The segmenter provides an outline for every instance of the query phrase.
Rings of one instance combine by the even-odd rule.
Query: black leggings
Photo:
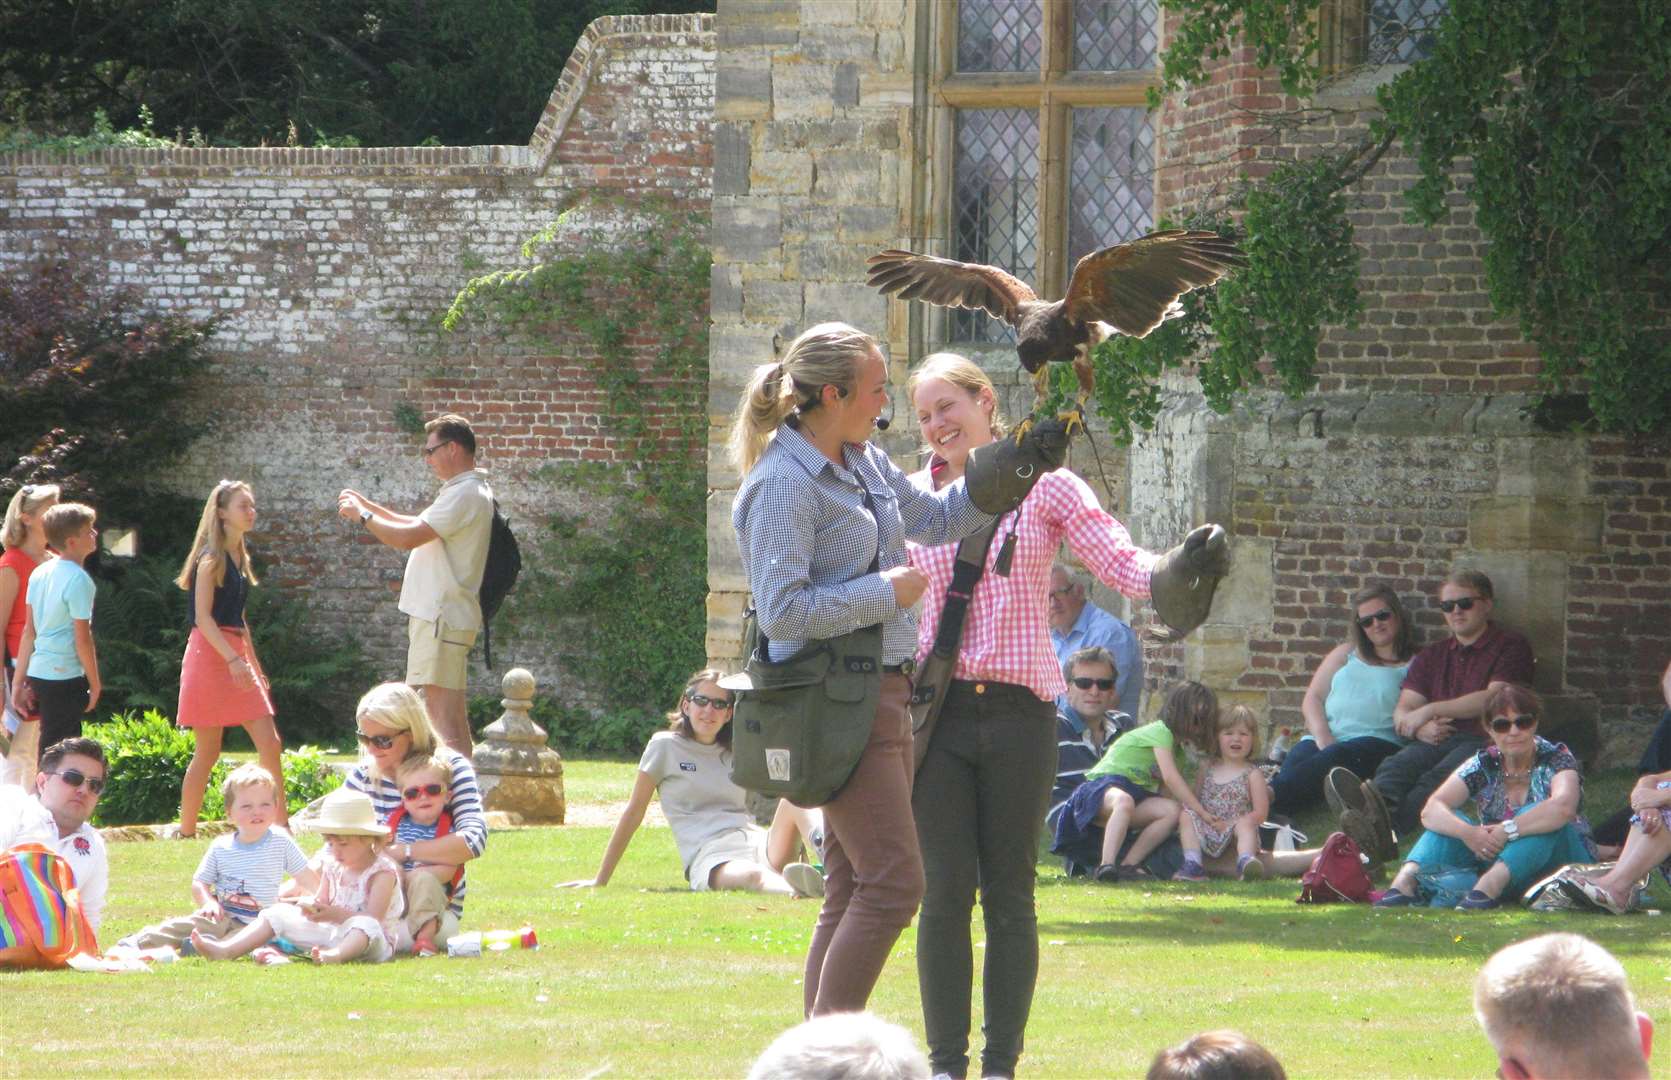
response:
[[[36,696],[36,710],[40,717],[41,730],[38,757],[54,744],[66,738],[79,737],[82,733],[82,724],[90,693],[90,685],[85,676],[64,680],[49,680],[30,676],[27,681]]]
[[[1039,841],[1056,768],[1055,708],[1025,688],[1011,684],[952,682],[933,741],[914,785],[913,809],[925,867],[926,891],[919,920],[917,951],[920,991],[933,1072],[963,1077],[967,1072],[973,967],[970,918],[978,886],[986,931],[982,1075],[1012,1076],[1021,1051],[1038,969],[1038,946],[1034,896]]]

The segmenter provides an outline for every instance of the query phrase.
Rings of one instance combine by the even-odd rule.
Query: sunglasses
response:
[[[1070,585],[1057,589],[1049,590],[1047,595],[1052,598],[1063,597],[1073,592],[1074,587]]]
[[[1470,597],[1465,597],[1452,600],[1441,600],[1438,605],[1443,613],[1450,614],[1455,608],[1465,612],[1471,610],[1475,605],[1478,599]]]
[[[734,704],[734,699],[730,698],[710,697],[698,692],[693,692],[687,695],[687,700],[699,707],[710,707],[721,710],[730,710]]]
[[[1374,622],[1386,622],[1391,618],[1393,613],[1388,609],[1382,609],[1369,615],[1358,618],[1357,622],[1360,627],[1367,630]]]
[[[1524,731],[1530,730],[1536,727],[1538,723],[1538,717],[1529,715],[1510,717],[1497,717],[1490,720],[1490,727],[1493,732],[1501,734],[1506,733],[1512,728]]]
[[[99,777],[90,777],[73,768],[50,774],[59,777],[64,783],[73,788],[80,788],[84,782],[95,796],[102,793],[106,785],[106,780]]]
[[[1116,680],[1112,678],[1101,678],[1077,677],[1071,680],[1074,686],[1082,690],[1090,690],[1093,686],[1103,690],[1112,690],[1115,686]]]
[[[380,750],[386,750],[392,747],[397,736],[381,735],[372,735],[356,730],[356,737],[362,744],[366,744]]]
[[[441,783],[431,783],[405,788],[402,794],[405,800],[412,800],[424,795],[433,797],[440,795],[448,789]]]

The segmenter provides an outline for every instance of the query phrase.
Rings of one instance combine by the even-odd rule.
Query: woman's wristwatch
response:
[[[1519,827],[1513,819],[1503,821],[1502,826],[1503,832],[1510,842],[1518,839],[1520,832]]]

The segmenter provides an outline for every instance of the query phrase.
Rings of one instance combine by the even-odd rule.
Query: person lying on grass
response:
[[[262,909],[277,902],[286,875],[294,875],[299,889],[316,890],[319,880],[295,840],[276,824],[279,801],[283,798],[278,782],[268,770],[257,763],[246,763],[231,771],[221,786],[227,816],[237,831],[215,839],[205,852],[191,882],[191,893],[198,906],[191,914],[175,917],[143,929],[123,939],[119,944],[141,949],[165,946],[180,949],[195,933],[210,941],[229,937],[258,919]]]
[[[388,830],[377,821],[371,799],[364,793],[341,787],[326,797],[313,827],[322,834],[326,844],[308,865],[320,880],[316,893],[265,909],[255,921],[233,935],[217,942],[196,931],[190,939],[198,953],[211,960],[233,959],[248,954],[278,938],[308,950],[314,960],[323,964],[361,960],[374,963],[389,960],[404,941],[404,910],[398,865],[383,851]]]
[[[724,674],[713,668],[692,674],[666,729],[653,735],[642,756],[628,804],[614,830],[595,878],[561,883],[558,887],[606,886],[641,822],[653,792],[659,795],[692,891],[737,890],[803,896],[822,896],[824,881],[817,868],[792,860],[799,840],[804,840],[810,852],[819,850],[823,825],[821,813],[780,801],[769,832],[754,824],[746,804],[746,792],[730,781],[732,694],[718,685]]]

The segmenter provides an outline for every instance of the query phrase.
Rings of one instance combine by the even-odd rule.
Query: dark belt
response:
[[[883,673],[888,674],[901,675],[909,677],[915,673],[917,666],[914,660],[909,659],[899,664],[889,665],[883,665]]]

